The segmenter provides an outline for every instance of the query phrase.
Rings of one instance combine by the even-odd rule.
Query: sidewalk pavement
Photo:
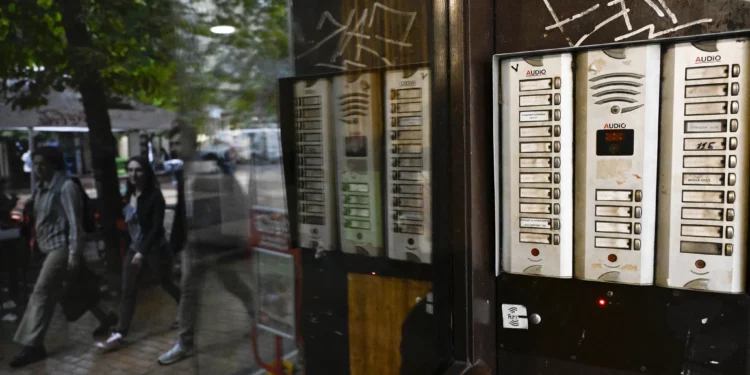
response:
[[[241,302],[225,290],[214,274],[209,274],[203,287],[197,342],[198,350],[195,356],[170,366],[160,366],[157,361],[158,356],[170,349],[176,340],[177,330],[169,329],[177,313],[177,307],[173,300],[156,285],[145,285],[139,292],[139,302],[127,345],[119,350],[109,353],[102,353],[94,346],[95,340],[90,335],[98,323],[90,313],[85,314],[78,322],[66,323],[60,308],[56,308],[54,319],[46,337],[46,346],[49,358],[38,363],[12,371],[7,365],[19,349],[11,340],[19,322],[0,322],[0,375],[65,374],[83,375],[176,374],[253,374],[260,368],[253,359],[250,335],[252,322]],[[260,331],[258,345],[261,356],[268,363],[273,357],[274,337]],[[252,286],[252,272],[247,258],[231,261],[233,267],[245,282]],[[293,352],[296,346],[289,340],[284,340],[285,353]],[[119,304],[116,297],[105,302],[115,312]],[[95,254],[87,254],[87,258],[94,258]]]

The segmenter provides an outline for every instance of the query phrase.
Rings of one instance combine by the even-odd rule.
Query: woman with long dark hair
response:
[[[163,289],[179,303],[180,290],[171,277],[172,256],[169,250],[164,228],[165,206],[165,201],[157,182],[155,174],[148,160],[142,157],[132,157],[127,164],[127,189],[125,197],[124,216],[131,239],[129,248],[123,262],[123,290],[120,308],[120,323],[107,341],[98,345],[105,349],[114,349],[122,344],[124,336],[128,333],[136,306],[137,283],[143,264],[148,265],[154,275],[158,278]]]

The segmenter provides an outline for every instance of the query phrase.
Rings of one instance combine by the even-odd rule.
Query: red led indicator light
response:
[[[606,300],[604,299],[599,299],[598,302],[599,306],[605,306],[606,304]]]
[[[376,275],[376,272],[371,272],[372,275]]]
[[[703,269],[706,265],[705,261],[701,260],[697,260],[695,263],[696,268],[701,269]]]
[[[531,251],[532,256],[536,257],[537,256],[541,253],[540,252],[537,248],[533,248]]]

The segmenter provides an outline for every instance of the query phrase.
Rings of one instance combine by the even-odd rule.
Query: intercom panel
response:
[[[339,222],[342,252],[373,256],[383,255],[381,195],[382,123],[382,99],[380,77],[377,73],[360,73],[358,74],[345,74],[334,78],[333,83],[337,162],[339,209]]]
[[[334,142],[332,90],[331,83],[328,79],[316,79],[318,80],[296,82],[294,89],[296,147],[298,155],[297,159],[299,215],[299,225],[300,247],[305,248],[320,249],[328,251],[336,249],[337,241],[336,234],[337,228],[336,217],[335,180],[334,167],[335,163]]]
[[[568,54],[502,59],[494,72],[500,75],[500,81],[495,83],[501,96],[495,100],[501,103],[500,112],[495,114],[495,134],[500,134],[500,140],[495,139],[496,168],[501,154],[502,181],[496,181],[496,193],[502,190],[502,240],[501,247],[504,272],[562,278],[572,277],[573,193],[573,85],[572,56]]]
[[[657,158],[659,130],[660,45],[644,45],[618,49],[586,51],[577,56],[576,73],[576,209],[575,214],[576,278],[595,281],[647,285],[653,284],[653,269],[656,208]]]
[[[385,75],[385,88],[384,92],[385,110],[386,160],[387,180],[386,193],[388,244],[388,257],[395,259],[426,263],[431,263],[432,236],[431,231],[431,148],[430,137],[431,123],[430,84],[431,76],[428,68],[408,69],[387,71]]]
[[[665,51],[663,68],[664,86],[662,93],[662,140],[661,144],[657,271],[655,280],[659,286],[741,294],[745,289],[748,218],[747,214],[749,174],[748,134],[750,103],[750,40],[745,37],[715,41],[676,44]]]

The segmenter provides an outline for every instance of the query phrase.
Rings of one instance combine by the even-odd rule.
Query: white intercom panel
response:
[[[430,263],[432,243],[431,228],[431,158],[430,73],[428,68],[410,69],[388,71],[385,76],[385,118],[387,186],[386,185],[387,205],[388,257],[395,259],[426,263]]]
[[[496,202],[502,201],[502,239],[497,252],[502,251],[504,272],[562,278],[571,278],[573,269],[573,160],[573,86],[572,55],[566,54],[521,58],[513,58],[497,61],[495,65],[495,101],[500,103],[500,108],[495,107],[495,170],[502,168],[502,180],[496,179]]]
[[[333,78],[333,91],[335,103],[334,112],[336,135],[337,171],[338,175],[339,220],[341,243],[341,250],[348,253],[375,256],[382,255],[383,247],[381,201],[381,168],[382,148],[381,144],[383,128],[382,121],[382,99],[380,77],[377,73],[361,73],[357,74],[346,74]]]
[[[299,214],[299,225],[300,247],[335,251],[337,225],[336,221],[335,184],[334,166],[335,162],[332,108],[332,89],[330,81],[325,78],[311,81],[300,81],[295,84],[295,126],[296,132]]]
[[[577,56],[576,73],[576,131],[575,214],[576,278],[588,280],[644,285],[653,285],[653,270],[656,205],[657,161],[659,129],[660,45],[645,45],[618,49],[586,51]]]
[[[715,41],[677,44],[668,48],[664,56],[662,102],[662,133],[660,171],[658,244],[656,283],[662,286],[741,294],[745,289],[748,218],[749,150],[748,134],[750,123],[750,41],[746,38]]]

